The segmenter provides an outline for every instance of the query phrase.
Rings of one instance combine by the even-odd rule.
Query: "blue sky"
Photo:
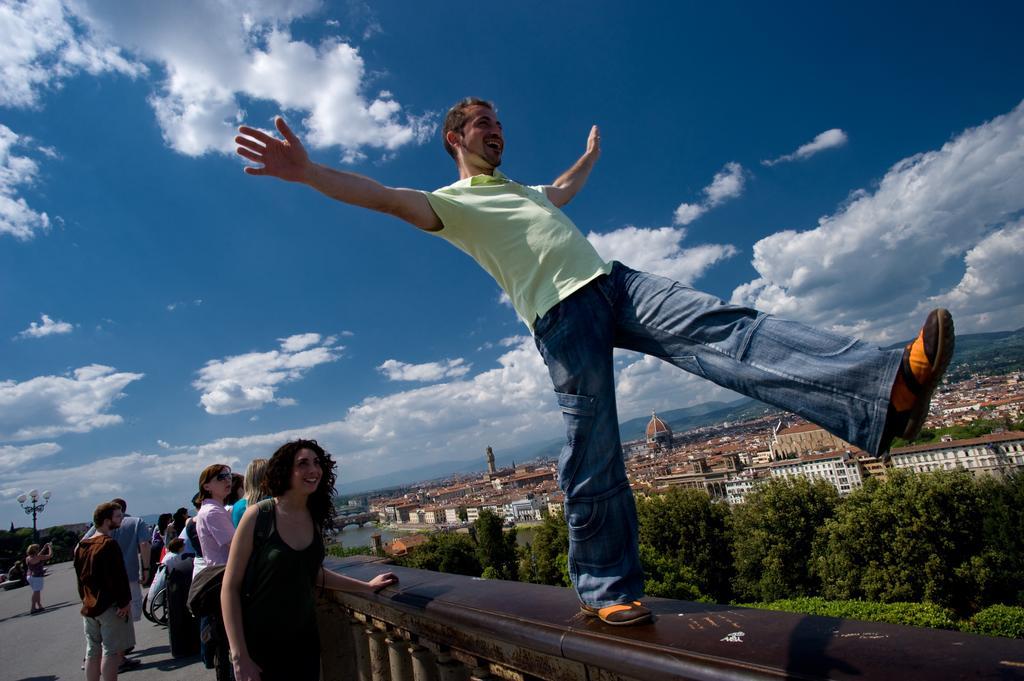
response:
[[[667,3],[506,3],[499,6],[342,2],[107,3],[82,0],[33,0],[0,5],[0,359],[0,524],[26,522],[13,497],[33,487],[54,492],[44,523],[83,521],[97,502],[119,495],[140,515],[184,505],[203,466],[222,461],[238,468],[300,434],[326,443],[347,482],[438,461],[466,459],[560,436],[560,421],[544,368],[526,331],[491,279],[461,252],[396,220],[332,202],[304,187],[244,175],[230,139],[239,120],[268,129],[279,111],[298,129],[316,160],[374,177],[389,185],[433,189],[456,179],[436,129],[449,104],[468,94],[495,99],[507,134],[503,171],[529,184],[549,183],[582,153],[590,124],[602,127],[603,153],[588,185],[566,210],[605,257],[671,276],[730,300],[887,344],[913,335],[926,308],[950,306],[963,333],[1024,326],[1024,59],[1017,34],[1024,12],[1018,3],[859,4],[855,6]],[[735,396],[648,358],[617,355],[621,417]]]

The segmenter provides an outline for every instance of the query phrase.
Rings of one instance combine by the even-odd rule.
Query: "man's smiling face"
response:
[[[463,153],[477,157],[492,169],[500,166],[504,145],[502,126],[495,113],[491,108],[481,105],[474,105],[467,110],[467,118],[463,126],[460,138],[460,143]]]

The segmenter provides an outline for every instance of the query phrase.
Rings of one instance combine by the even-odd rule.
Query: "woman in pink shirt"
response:
[[[195,561],[194,577],[204,566],[217,565],[226,565],[234,529],[230,514],[224,507],[224,502],[232,488],[232,472],[229,466],[221,464],[214,464],[204,469],[199,479],[199,491],[196,498],[200,503],[199,509],[195,522],[203,559]]]

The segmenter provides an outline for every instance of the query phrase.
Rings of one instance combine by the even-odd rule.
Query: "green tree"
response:
[[[975,609],[978,599],[978,568],[984,565],[984,506],[978,485],[967,471],[940,471],[924,474],[917,474],[896,470],[883,484],[872,481],[850,495],[839,508],[834,518],[826,521],[812,560],[814,571],[822,579],[824,597],[832,599],[864,598],[884,602],[907,601],[927,601],[965,613]]]
[[[345,547],[339,544],[329,546],[327,552],[329,555],[337,557],[346,557],[360,555],[375,555],[372,546],[366,545]]]
[[[518,580],[518,560],[516,546],[516,530],[504,531],[502,518],[490,510],[484,510],[473,524],[473,531],[475,536],[477,557],[484,570],[483,577]]]
[[[50,562],[53,563],[65,562],[73,559],[74,548],[80,539],[79,535],[63,526],[56,526],[45,531],[45,536],[41,537],[41,543],[52,543],[53,557]],[[29,537],[23,548],[26,549],[31,542],[31,537]]]
[[[838,493],[832,485],[822,480],[811,482],[804,477],[772,480],[754,490],[733,512],[733,550],[735,570],[734,590],[741,599],[767,601],[818,594],[819,581],[809,569],[809,560],[818,530],[834,513],[839,500]]]
[[[1018,472],[1006,477],[986,476],[976,481],[981,502],[982,524],[982,553],[972,557],[968,575],[974,583],[976,607],[980,608],[995,604],[1024,605],[1024,523],[1024,473]]]
[[[481,575],[482,569],[476,553],[476,544],[468,534],[439,532],[432,535],[428,541],[405,556],[395,559],[398,564],[408,567],[477,577]]]
[[[571,583],[568,576],[568,529],[563,514],[555,512],[547,515],[535,530],[533,542],[520,549],[520,579],[527,582],[560,586],[570,586]]]
[[[648,595],[691,600],[706,598],[728,603],[732,570],[731,540],[728,526],[730,510],[726,504],[713,502],[705,491],[688,489],[673,489],[666,494],[637,500],[640,553],[646,576],[645,588]]]
[[[461,522],[468,522],[468,510],[464,507],[459,507],[457,511],[457,516]]]

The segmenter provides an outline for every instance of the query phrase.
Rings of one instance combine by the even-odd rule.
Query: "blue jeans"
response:
[[[731,304],[678,283],[615,263],[610,274],[597,279],[559,303],[534,324],[535,342],[548,368],[567,429],[567,440],[559,459],[559,484],[565,495],[565,511],[569,532],[569,573],[583,603],[599,607],[631,601],[643,595],[644,580],[637,547],[638,526],[635,505],[626,474],[619,433],[614,390],[613,348],[623,348],[654,356],[722,386],[799,415],[868,452],[878,451],[901,350],[884,351],[863,342]]]

